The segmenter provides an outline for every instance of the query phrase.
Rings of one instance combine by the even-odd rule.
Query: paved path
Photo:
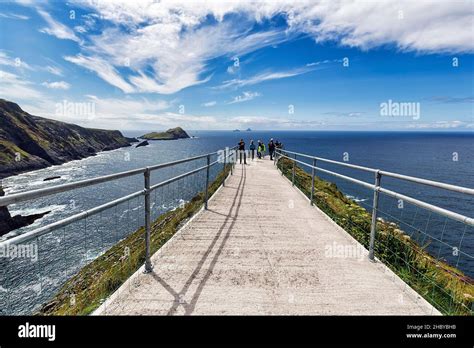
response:
[[[378,261],[374,263],[368,261],[366,250],[360,255],[361,247],[357,242],[316,208],[310,206],[308,200],[277,171],[272,162],[267,159],[252,162],[246,166],[236,165],[234,173],[209,202],[209,210],[200,213],[152,257],[154,273],[143,274],[141,269],[93,314],[134,315],[179,315],[202,314],[206,315],[309,314],[340,315],[393,314],[409,315],[438,314],[436,310]],[[351,257],[330,257],[327,253],[328,247],[341,246],[359,253]]]

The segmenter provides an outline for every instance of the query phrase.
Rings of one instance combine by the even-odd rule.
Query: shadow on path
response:
[[[167,315],[173,315],[181,304],[185,310],[185,315],[190,315],[193,311],[201,293],[213,270],[232,231],[241,206],[246,177],[246,168],[242,165],[241,177],[231,206],[229,210],[228,214],[222,214],[209,209],[208,212],[225,216],[225,219],[209,246],[196,267],[185,283],[181,291],[177,292],[168,284],[154,272],[151,273],[152,277],[166,289],[175,298],[173,305],[168,311]],[[225,234],[219,246],[212,259],[208,269],[199,284],[189,303],[184,301],[184,297],[192,283],[199,273],[207,259],[211,256],[211,253],[225,229]],[[233,213],[234,207],[236,211]]]

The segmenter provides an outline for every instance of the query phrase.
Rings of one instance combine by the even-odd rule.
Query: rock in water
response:
[[[143,141],[136,145],[136,148],[144,146],[148,146],[149,144],[150,143],[146,140],[144,141]]]
[[[45,181],[49,181],[61,178],[61,176],[51,176],[53,177],[48,177],[42,180]]]
[[[179,127],[169,129],[165,132],[154,132],[148,133],[140,137],[141,138],[149,140],[172,140],[186,138],[190,138],[188,134],[180,127]]]
[[[31,224],[36,220],[44,216],[50,212],[50,211],[37,214],[34,214],[26,216],[17,215],[12,217],[7,207],[0,207],[0,236],[1,236],[9,232],[14,230]],[[0,185],[0,197],[5,195],[2,187]]]

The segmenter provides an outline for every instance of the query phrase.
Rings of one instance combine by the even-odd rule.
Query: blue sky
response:
[[[473,72],[474,65],[473,8],[471,1],[327,1],[104,1],[36,1],[0,2],[0,97],[17,102],[29,113],[91,127],[127,130],[162,129],[179,125],[189,129],[231,129],[235,128],[317,130],[446,130],[469,131],[474,127],[473,103],[474,99]],[[382,115],[381,104],[388,103],[418,106],[418,113]]]

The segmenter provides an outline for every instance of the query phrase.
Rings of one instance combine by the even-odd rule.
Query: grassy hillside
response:
[[[0,98],[0,178],[53,165],[61,164],[71,160],[81,159],[95,154],[101,151],[110,150],[129,145],[131,140],[125,137],[118,131],[85,128],[75,125],[31,115],[24,111],[17,104]]]

